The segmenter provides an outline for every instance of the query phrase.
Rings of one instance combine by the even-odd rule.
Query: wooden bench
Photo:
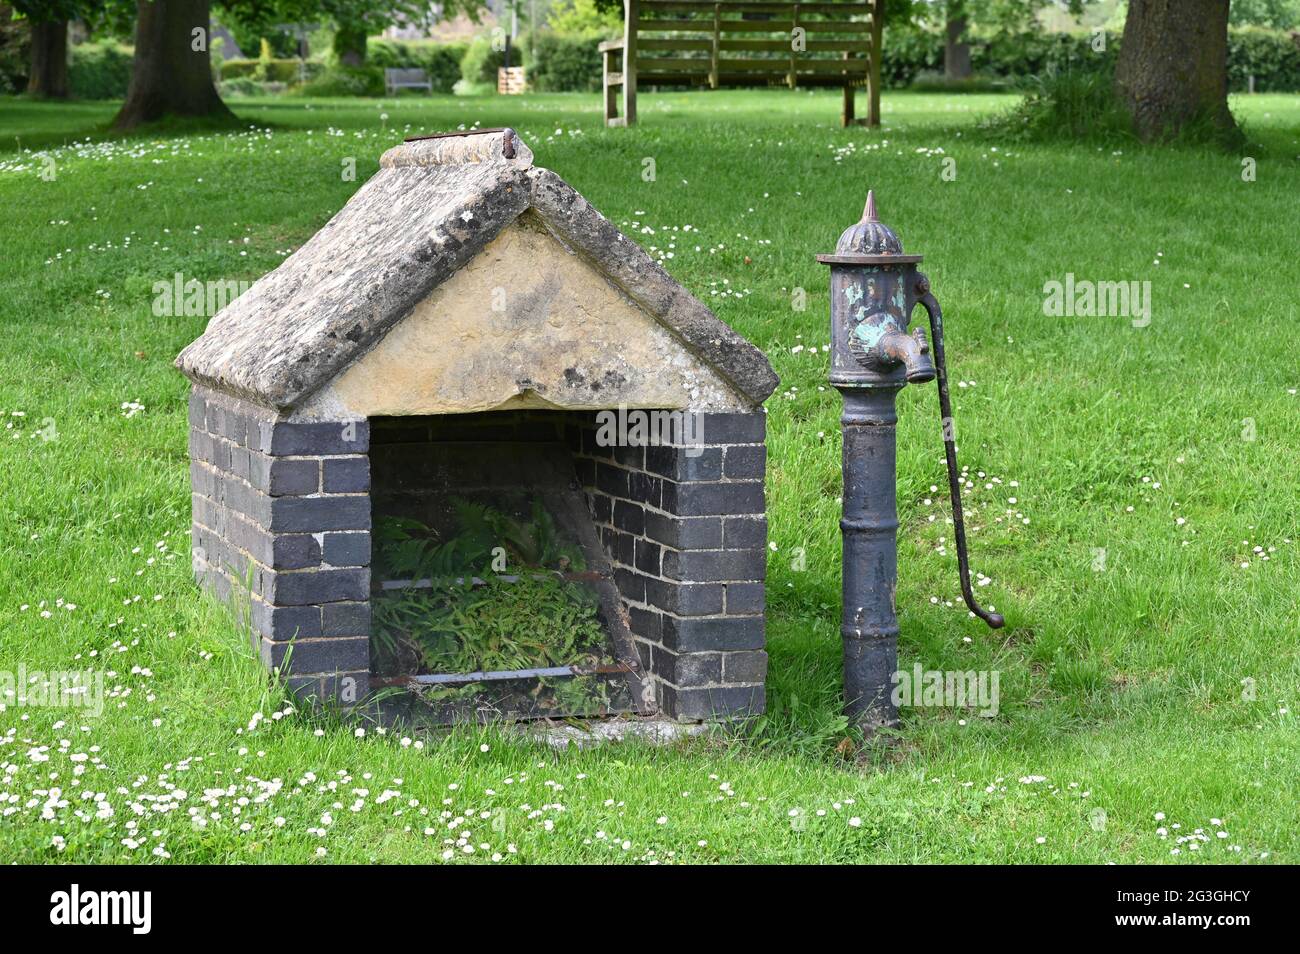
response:
[[[427,72],[418,68],[385,68],[384,74],[386,93],[390,95],[395,95],[398,89],[418,89],[422,88],[431,93],[432,85]]]
[[[635,124],[637,84],[717,88],[745,86],[843,87],[843,126],[865,122],[855,119],[855,90],[865,85],[868,95],[867,125],[879,125],[880,50],[883,0],[841,0],[837,2],[787,2],[768,0],[625,0],[624,38],[600,44],[604,66],[604,117],[609,127]],[[618,114],[618,88],[623,92],[623,115]]]

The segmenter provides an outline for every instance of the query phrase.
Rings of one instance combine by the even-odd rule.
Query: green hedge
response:
[[[1300,34],[1287,34],[1262,28],[1245,27],[1229,30],[1228,49],[1229,89],[1240,91],[1248,89],[1248,76],[1255,75],[1255,89],[1260,92],[1293,92],[1300,90]]]
[[[296,83],[300,76],[300,61],[294,57],[290,59],[272,59],[266,62],[266,74],[264,81],[273,82]],[[263,64],[257,59],[230,59],[223,62],[221,66],[221,78],[226,81],[240,78],[263,79],[257,76],[258,68]],[[309,76],[313,70],[319,72],[322,66],[308,61],[307,68]]]
[[[254,96],[263,95],[265,91],[261,83],[246,77],[239,77],[222,81],[219,85],[219,94],[223,99],[234,96]]]
[[[1120,44],[1119,33],[1107,33],[1104,51],[1093,51],[1091,34],[1046,33],[1039,31],[973,37],[970,41],[973,72],[986,77],[1016,79],[1069,71],[1113,70]],[[1230,89],[1246,90],[1249,76],[1254,74],[1258,91],[1287,92],[1300,91],[1300,47],[1290,34],[1260,28],[1246,27],[1229,30],[1228,65]],[[943,40],[941,35],[911,27],[886,27],[883,40],[882,81],[886,87],[906,87],[922,75],[943,70]]]
[[[1093,37],[1089,34],[1027,32],[1015,34],[998,34],[974,44],[972,48],[972,67],[977,73],[1006,78],[1024,78],[1068,71],[1112,71],[1119,47],[1119,34],[1106,34],[1103,51],[1093,50]]]
[[[924,30],[903,26],[895,27],[886,22],[882,37],[881,80],[885,88],[899,88],[909,86],[918,75],[942,69],[943,59],[943,39]]]
[[[480,36],[471,41],[461,60],[461,78],[470,84],[489,84],[493,89],[497,88],[497,70],[505,65],[505,51],[493,49],[491,38],[484,36]],[[511,46],[511,66],[527,66],[526,57],[526,42]]]
[[[382,68],[424,68],[437,92],[451,92],[458,79],[495,86],[497,68],[503,63],[504,53],[493,49],[487,36],[468,43],[406,42],[375,40],[369,44],[368,65],[360,70],[327,70],[317,62],[307,62],[308,91],[320,95],[383,95]],[[1113,68],[1120,41],[1119,34],[1108,34],[1104,53],[1093,51],[1091,35],[1031,32],[977,37],[971,41],[972,69],[982,77],[1016,79],[1058,72]],[[1245,90],[1252,74],[1259,92],[1300,92],[1300,42],[1284,32],[1246,26],[1229,30],[1228,71],[1231,90]],[[601,87],[600,38],[579,37],[539,31],[532,41],[533,62],[527,62],[529,87],[538,91],[595,91]],[[69,80],[71,95],[83,99],[113,99],[125,97],[133,62],[130,48],[106,42],[70,47]],[[943,67],[942,36],[912,27],[885,27],[881,76],[885,86],[897,88],[926,81]],[[301,73],[298,59],[272,59],[267,65],[267,81],[296,84]],[[260,64],[257,59],[233,59],[222,62],[221,80],[254,79]],[[512,51],[512,63],[523,64],[531,44],[523,37]]]
[[[435,92],[450,93],[458,80],[495,88],[498,68],[504,64],[504,51],[493,49],[490,37],[482,36],[469,43],[441,43],[434,41],[410,41],[370,40],[366,66],[358,70],[331,69],[317,75],[321,67],[314,63],[307,64],[314,70],[311,80],[299,90],[305,94],[337,96],[358,95],[383,95],[383,68],[418,68],[427,71]],[[576,37],[540,31],[535,38],[536,63],[529,63],[530,38],[522,36],[512,48],[512,65],[527,65],[529,87],[539,91],[598,91],[602,81],[599,38]],[[259,60],[226,60],[222,66],[222,81],[255,78]],[[298,60],[271,60],[268,80],[295,83],[298,76]]]
[[[550,31],[536,34],[532,51],[534,61],[527,72],[528,88],[538,91],[596,91],[602,88],[602,56],[598,49],[602,38],[560,35]]]
[[[1019,79],[1068,70],[1110,69],[1118,49],[1119,35],[1107,35],[1104,52],[1093,51],[1091,34],[1072,34],[1032,31],[978,36],[969,39],[973,72],[986,78]],[[944,63],[942,35],[908,26],[892,28],[886,26],[883,37],[882,82],[885,87],[904,87],[942,72]]]
[[[450,93],[461,76],[461,63],[468,48],[467,43],[440,43],[428,41],[403,42],[384,40],[371,40],[368,49],[368,61],[370,65],[385,68],[420,68],[427,72],[435,92]]]
[[[367,96],[378,97],[383,96],[385,92],[382,68],[371,65],[361,67],[334,67],[326,69],[306,82],[294,88],[293,92],[308,96],[327,96],[331,97],[354,96]]]
[[[125,98],[132,69],[133,53],[130,48],[109,43],[76,45],[70,48],[69,65],[69,88],[71,96],[81,99],[118,99]]]

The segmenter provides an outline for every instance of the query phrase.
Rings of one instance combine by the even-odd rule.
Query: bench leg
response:
[[[614,126],[621,125],[618,113],[617,99],[618,101],[617,88],[606,81],[604,88],[604,118],[606,126]]]
[[[842,126],[847,127],[855,124],[855,90],[852,84],[846,83],[843,89]]]
[[[611,74],[621,67],[621,56],[616,58],[616,51],[605,51],[604,58],[603,94],[605,126],[610,127],[622,125],[618,112],[618,86],[610,82]]]
[[[636,106],[637,78],[636,59],[638,54],[636,24],[639,14],[639,0],[624,0],[624,40],[622,54],[623,106],[623,121],[626,126],[635,125],[637,120]]]

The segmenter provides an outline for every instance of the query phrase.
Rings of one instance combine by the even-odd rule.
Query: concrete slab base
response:
[[[581,749],[612,742],[619,742],[629,739],[642,740],[656,745],[667,744],[685,738],[697,737],[715,730],[716,726],[699,723],[681,723],[666,719],[614,718],[589,723],[582,727],[558,723],[520,723],[515,731],[559,749],[565,749],[572,745]]]

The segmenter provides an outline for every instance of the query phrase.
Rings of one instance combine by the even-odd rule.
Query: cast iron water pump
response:
[[[846,711],[864,729],[895,724],[898,714],[891,693],[897,662],[898,627],[895,606],[897,572],[896,443],[896,396],[905,383],[922,383],[937,378],[962,594],[968,607],[994,629],[1003,626],[1003,618],[978,606],[971,587],[943,343],[942,314],[925,275],[917,270],[923,256],[904,254],[898,235],[877,219],[874,196],[869,192],[862,220],[842,233],[834,254],[817,256],[818,261],[831,266],[831,383],[843,396],[842,628]],[[933,361],[923,328],[908,331],[911,313],[918,304],[928,312],[933,339]]]

